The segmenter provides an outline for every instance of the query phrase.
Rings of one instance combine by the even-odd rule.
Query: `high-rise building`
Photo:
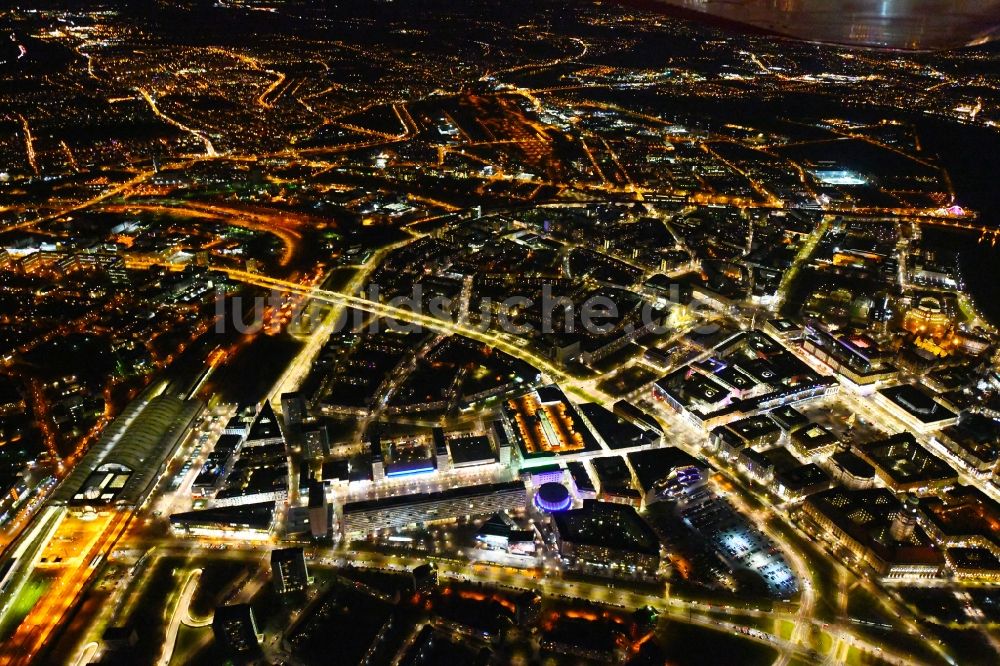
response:
[[[492,432],[494,441],[497,448],[497,452],[499,463],[504,466],[509,466],[511,459],[511,441],[509,436],[507,435],[503,421],[497,420],[492,423]]]
[[[895,541],[900,542],[905,541],[911,537],[915,530],[917,522],[917,509],[919,502],[913,495],[907,495],[902,502],[901,506],[890,527],[890,535]]]
[[[282,594],[304,590],[308,587],[310,580],[303,549],[299,548],[274,549],[271,553],[272,583],[277,593]]]
[[[329,436],[326,427],[321,425],[321,426],[305,431],[302,436],[303,446],[305,456],[310,459],[322,458],[330,453]]]
[[[298,485],[298,490],[301,495],[306,496],[309,491],[309,482],[314,478],[310,462],[309,460],[299,460],[297,471]]]
[[[282,444],[284,441],[278,420],[269,401],[265,401],[257,413],[248,431],[244,446],[245,448],[275,444]]]
[[[104,264],[105,270],[113,285],[126,285],[130,283],[130,277],[126,268],[124,261],[121,257],[114,257]]]
[[[412,580],[412,587],[415,592],[426,593],[430,592],[436,587],[438,580],[438,573],[435,565],[428,563],[416,566],[411,572]]]
[[[446,471],[449,467],[449,460],[447,444],[443,428],[436,426],[433,430],[433,439],[435,450],[435,455],[438,472]]]
[[[280,399],[282,414],[286,428],[290,431],[293,431],[301,425],[307,416],[307,410],[305,398],[300,392],[288,392],[282,394]]]
[[[258,653],[263,635],[258,629],[253,611],[248,603],[216,607],[212,624],[213,633],[217,642],[229,656],[238,662],[242,662],[250,659]]]
[[[311,537],[318,539],[328,536],[330,528],[330,515],[329,506],[327,502],[325,488],[323,483],[311,478],[308,483],[308,506]]]
[[[369,438],[369,451],[372,469],[372,480],[377,482],[385,478],[384,459],[382,451],[380,435],[376,429],[372,429]]]
[[[641,518],[633,507],[621,504],[585,500],[582,508],[552,514],[559,553],[567,566],[602,575],[626,574],[641,577],[652,577],[656,575],[660,561],[660,546],[656,534]]]
[[[516,618],[517,624],[523,627],[530,625],[537,621],[541,614],[542,606],[542,597],[536,592],[527,590],[515,598]]]

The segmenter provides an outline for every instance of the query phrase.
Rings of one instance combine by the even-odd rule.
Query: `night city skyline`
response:
[[[961,0],[622,1],[560,0],[43,0],[0,7],[0,666],[288,664],[974,665],[1000,662],[1000,155],[1000,2]]]

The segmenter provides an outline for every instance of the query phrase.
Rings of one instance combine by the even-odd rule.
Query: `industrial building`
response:
[[[168,461],[204,407],[202,403],[162,394],[135,400],[110,425],[54,493],[52,500],[56,503],[93,506],[113,504],[134,507],[142,503],[164,470]]]

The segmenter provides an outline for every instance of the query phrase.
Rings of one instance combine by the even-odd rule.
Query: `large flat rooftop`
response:
[[[444,491],[403,495],[344,503],[343,510],[345,514],[356,513],[374,510],[385,510],[429,504],[445,501],[467,499],[492,495],[497,493],[524,490],[524,484],[519,481],[508,482],[451,488]]]
[[[599,450],[601,446],[562,391],[554,386],[547,386],[507,402],[505,409],[516,443],[523,457],[549,456],[586,451]]]
[[[995,545],[996,549],[1000,552],[1000,505],[974,487],[960,486],[937,497],[932,497],[921,500],[920,507],[923,513],[944,538],[950,541],[969,540],[978,537]]]
[[[52,497],[55,502],[83,504],[107,504],[112,502],[133,505],[142,501],[154,482],[162,465],[178,444],[202,409],[202,402],[186,401],[171,395],[157,395],[153,397],[141,397],[133,401],[111,424],[63,482]]]
[[[627,459],[635,474],[642,491],[647,492],[653,489],[654,485],[668,477],[675,469],[692,466],[703,466],[698,460],[680,449],[673,447],[664,447],[634,452],[627,454]]]
[[[920,527],[916,527],[912,535],[903,542],[896,542],[889,533],[892,523],[901,508],[901,502],[888,489],[878,488],[851,491],[838,487],[811,495],[804,503],[823,515],[852,539],[877,555],[883,561],[894,564],[908,564],[931,565],[943,563],[942,553],[934,547],[929,537]]]
[[[899,487],[906,487],[940,483],[957,478],[957,474],[952,468],[921,446],[910,433],[901,433],[888,438],[864,444],[857,447],[859,456],[874,466],[886,482]]]
[[[894,387],[882,389],[878,392],[914,419],[925,425],[947,422],[958,417],[955,413],[943,406],[924,390],[911,385],[904,384]]]
[[[653,555],[659,555],[659,542],[654,532],[632,506],[589,500],[585,500],[582,508],[552,514],[561,539],[572,543],[611,548],[617,550]]]

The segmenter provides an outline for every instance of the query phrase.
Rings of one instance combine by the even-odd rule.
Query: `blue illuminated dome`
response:
[[[560,483],[556,482],[549,482],[541,485],[536,494],[534,500],[536,507],[545,512],[557,512],[564,511],[570,508],[572,504],[572,500],[568,489]]]

